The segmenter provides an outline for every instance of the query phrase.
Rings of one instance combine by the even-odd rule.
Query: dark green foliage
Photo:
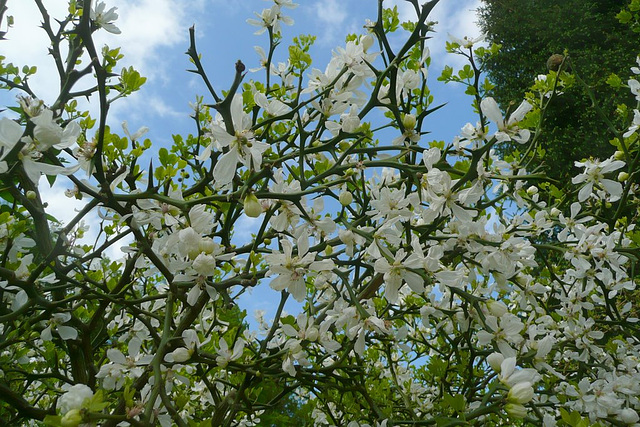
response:
[[[264,427],[304,427],[313,425],[313,419],[311,415],[313,409],[311,404],[298,398],[293,394],[289,394],[275,406],[268,409],[260,416],[260,421],[259,426]],[[263,391],[265,395],[272,397],[276,396],[282,391],[274,384],[265,382]]]
[[[553,54],[568,53],[571,71],[590,85],[603,112],[612,120],[618,103],[632,104],[633,100],[628,91],[620,90],[613,97],[611,88],[605,83],[611,72],[626,77],[640,50],[639,38],[628,25],[621,24],[615,16],[625,4],[617,0],[486,0],[479,12],[481,26],[490,42],[501,44],[502,50],[486,64],[486,69],[496,87],[491,93],[504,110],[513,109],[519,104],[536,76],[547,73],[547,62]],[[545,162],[547,172],[553,177],[564,181],[575,172],[572,168],[574,161],[590,157],[603,159],[616,150],[609,142],[613,135],[598,115],[584,86],[576,78],[576,83],[553,101],[547,112],[540,143],[546,151]],[[514,146],[504,146],[503,153],[511,151]]]

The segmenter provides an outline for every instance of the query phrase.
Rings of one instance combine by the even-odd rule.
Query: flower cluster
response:
[[[14,424],[33,418],[53,426],[104,425],[261,425],[283,407],[312,415],[315,425],[379,426],[406,424],[543,425],[638,425],[640,418],[640,349],[637,299],[638,223],[637,146],[640,112],[631,109],[624,130],[614,134],[618,151],[609,158],[577,161],[580,173],[564,185],[547,179],[537,166],[536,134],[548,100],[543,77],[534,84],[535,95],[505,116],[479,84],[479,67],[496,49],[475,48],[478,38],[454,39],[448,49],[474,59],[456,76],[446,69],[441,80],[467,84],[478,114],[477,124],[466,123],[451,142],[426,140],[434,109],[429,88],[429,4],[417,7],[416,21],[396,25],[398,10],[381,8],[379,19],[335,49],[324,71],[312,65],[309,35],[294,39],[286,62],[270,63],[282,39],[281,25],[293,23],[282,11],[297,6],[289,0],[277,0],[250,22],[270,38],[268,52],[257,47],[265,79],[245,82],[244,64],[237,63],[235,81],[222,97],[209,86],[212,103],[194,103],[196,135],[174,136],[174,145],[150,154],[144,127],[132,134],[125,121],[120,137],[106,125],[107,105],[133,91],[134,70],[123,71],[118,84],[110,80],[117,55],[105,48],[102,61],[93,61],[103,110],[99,122],[71,102],[77,93],[67,87],[53,106],[25,95],[0,122],[0,384],[9,407],[0,406],[0,418]],[[92,55],[92,32],[100,28],[117,34],[116,13],[100,2],[84,17],[73,2],[59,32],[45,18],[42,25],[55,40],[50,49],[56,59],[63,40]],[[41,199],[38,184],[42,175],[69,184],[68,195],[87,202],[67,225],[56,220]],[[71,84],[90,69],[74,69],[78,55],[60,77]],[[209,82],[193,39],[188,52],[199,75]],[[256,324],[248,321],[248,311],[272,302],[276,306],[268,315],[259,309]],[[501,158],[495,147],[513,142],[523,149]],[[637,96],[637,84],[630,78],[628,88]],[[15,83],[14,89],[30,92],[28,85]]]

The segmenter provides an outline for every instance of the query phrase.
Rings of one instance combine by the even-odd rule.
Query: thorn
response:
[[[152,191],[154,187],[153,182],[153,159],[150,159],[149,170],[149,176],[147,188],[147,192],[151,192]]]

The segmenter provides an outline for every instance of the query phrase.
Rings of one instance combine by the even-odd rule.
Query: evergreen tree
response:
[[[603,113],[616,124],[615,115],[617,105],[621,103],[633,104],[628,91],[620,91],[619,96],[612,96],[605,80],[612,74],[628,75],[628,68],[638,53],[638,37],[628,25],[621,24],[615,16],[623,6],[619,0],[567,0],[560,2],[553,0],[485,0],[479,11],[480,25],[490,42],[502,45],[501,51],[484,65],[495,86],[492,95],[504,110],[512,110],[518,105],[536,77],[558,67],[564,53],[568,53],[564,67],[575,75],[577,82],[552,101],[546,117],[544,132],[539,141],[546,153],[545,158],[548,173],[556,179],[565,180],[571,175],[574,161],[590,157],[604,159],[616,149],[609,143],[612,133],[594,107],[589,92],[597,99]],[[517,147],[512,144],[501,147],[504,155]],[[581,81],[591,82],[588,89]]]

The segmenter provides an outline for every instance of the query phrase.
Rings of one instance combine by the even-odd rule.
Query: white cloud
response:
[[[431,34],[432,39],[428,41],[435,67],[440,68],[445,64],[457,67],[466,64],[466,60],[459,56],[447,54],[445,48],[445,44],[450,35],[460,38],[467,36],[474,38],[481,34],[477,21],[476,11],[480,6],[482,0],[443,1],[437,3],[429,16],[428,20],[437,22],[435,33]],[[416,21],[416,11],[407,1],[392,0],[389,7],[397,6],[401,23],[408,20]]]
[[[183,1],[159,0],[141,0],[134,2],[122,0],[109,2],[118,8],[119,19],[116,23],[123,33],[117,37],[105,32],[98,33],[97,45],[105,44],[122,46],[122,51],[125,55],[125,62],[131,64],[143,74],[152,78],[172,63],[157,53],[160,48],[178,45],[185,45],[188,38],[187,28],[191,25],[189,17],[189,2]]]
[[[264,214],[257,218],[252,218],[245,215],[242,215],[237,221],[234,225],[234,230],[233,243],[238,246],[249,244],[253,241],[252,234],[257,233],[264,219]]]
[[[161,98],[156,96],[146,97],[146,102],[152,112],[155,112],[157,117],[164,118],[178,118],[183,119],[188,117],[189,111],[180,111],[173,108],[166,102]]]
[[[188,44],[188,28],[197,21],[201,29],[207,29],[205,6],[211,6],[219,0],[106,0],[107,8],[116,7],[119,18],[113,23],[122,30],[119,36],[100,30],[94,33],[94,42],[99,52],[105,43],[113,48],[119,46],[125,57],[117,67],[116,72],[125,66],[132,66],[148,79],[142,91],[131,96],[124,102],[116,102],[110,110],[109,122],[116,132],[121,132],[120,125],[123,119],[128,119],[132,129],[148,124],[149,119],[175,119],[179,117],[189,120],[187,105],[183,111],[174,110],[169,100],[156,94],[155,88],[167,84],[176,63],[160,53],[178,47],[180,56]],[[38,67],[38,72],[28,82],[34,93],[49,106],[54,102],[60,90],[60,83],[54,61],[48,53],[49,39],[41,27],[42,15],[33,1],[10,1],[6,16],[14,16],[14,26],[10,28],[6,40],[0,42],[1,52],[7,61],[19,66],[26,65]],[[42,178],[40,188],[43,200],[48,203],[47,212],[64,224],[73,220],[87,202],[64,196],[64,190],[74,187],[66,178],[60,176],[52,188]],[[44,5],[51,18],[52,30],[57,31],[56,19],[62,20],[67,14],[67,0],[43,0]],[[97,236],[100,219],[94,210],[83,219],[90,226],[83,241],[92,244]],[[93,98],[90,105],[85,99],[78,99],[81,109],[88,109],[94,118],[98,117],[98,103]],[[0,91],[0,105],[14,105],[16,91]],[[128,243],[123,239],[107,251],[107,256],[119,258],[122,254],[119,248]],[[81,81],[76,89],[85,88],[94,83],[89,73],[83,85]],[[83,65],[89,64],[86,55],[83,59]]]
[[[114,23],[121,29],[122,34],[116,35],[100,30],[94,33],[94,41],[99,52],[104,44],[114,47],[121,46],[121,52],[126,56],[115,69],[116,73],[126,66],[132,66],[148,78],[148,85],[167,81],[173,63],[160,53],[163,49],[186,46],[188,42],[188,29],[202,12],[206,0],[187,1],[157,0],[107,0],[107,8],[116,6],[119,17]],[[16,24],[9,31],[6,41],[2,41],[2,54],[11,62],[17,65],[34,65],[38,67],[38,73],[28,82],[36,95],[48,104],[52,104],[60,90],[59,76],[53,61],[47,50],[49,43],[48,37],[40,27],[42,17],[34,2],[30,1],[9,2],[8,15],[13,15]],[[44,0],[44,4],[52,19],[53,30],[57,30],[55,18],[62,19],[67,14],[66,1],[56,0]],[[91,84],[89,75],[85,84],[79,83],[79,87],[86,87]],[[84,64],[89,64],[86,55],[83,59]]]
[[[415,8],[409,2],[400,0],[391,0],[388,5],[386,4],[383,6],[390,8],[397,7],[399,18],[401,22],[410,21],[416,21],[416,15]]]
[[[6,61],[10,62],[19,67],[26,65],[38,67],[38,72],[29,82],[30,87],[47,102],[53,102],[59,91],[60,83],[52,59],[48,54],[47,48],[50,42],[44,31],[39,27],[42,17],[34,1],[8,2],[8,10],[5,15],[14,17],[14,26],[10,28],[5,40],[0,42],[2,50],[2,55],[6,57]],[[43,1],[51,17],[52,25],[56,25],[55,18],[62,19],[66,13],[66,2],[46,0]],[[15,96],[15,91],[10,93]]]
[[[331,25],[336,27],[341,25],[347,17],[345,9],[340,7],[336,0],[324,0],[317,2],[313,7],[314,12],[315,10],[316,15],[323,23]]]
[[[476,11],[480,5],[480,0],[467,0],[462,2],[441,1],[435,7],[432,12],[430,19],[438,22],[436,29],[436,33],[430,44],[432,53],[434,59],[438,65],[447,64],[457,67],[466,64],[466,60],[460,56],[447,54],[445,48],[445,44],[449,39],[449,35],[461,38],[467,36],[471,38],[476,38],[482,33],[476,22],[477,18]]]
[[[54,185],[50,187],[45,178],[41,178],[39,184],[39,190],[43,202],[47,203],[46,213],[58,220],[62,228],[72,222],[86,205],[86,199],[80,201],[74,197],[70,198],[65,195],[65,190],[73,188],[73,184],[65,177],[59,176]],[[83,217],[81,222],[76,227],[81,225],[88,226],[83,238],[75,244],[84,244],[93,245],[98,237],[100,220],[96,210],[94,209]],[[104,255],[112,260],[117,260],[123,257],[124,253],[121,251],[121,247],[131,243],[131,238],[124,238],[114,244],[105,251]]]
[[[323,32],[317,36],[319,43],[326,46],[335,44],[342,41],[348,32],[344,27],[353,27],[352,23],[347,24],[347,12],[346,7],[340,5],[337,0],[319,0],[311,7],[307,9],[312,16],[311,21],[316,23],[318,29]]]
[[[60,176],[51,188],[43,177],[41,178],[39,188],[42,200],[48,204],[47,213],[51,215],[64,225],[69,224],[86,205],[86,200],[79,200],[75,198],[70,198],[65,195],[65,190],[73,188],[73,184],[69,183],[65,177]],[[68,182],[62,184],[63,180]]]
[[[437,4],[432,11],[431,19],[439,22],[437,29],[440,33],[445,32],[460,37],[466,36],[477,37],[481,33],[477,23],[477,18],[476,11],[480,6],[480,0],[465,0],[467,1],[457,3],[444,1]]]
[[[137,121],[139,126],[149,126],[153,132],[163,120],[171,119],[170,122],[189,122],[189,115],[192,112],[188,109],[188,105],[181,105],[182,110],[174,108],[177,104],[152,92],[152,88],[145,88],[144,86],[142,91],[133,94],[127,98],[125,102],[114,103],[109,110],[109,116],[108,123],[114,128],[116,132],[120,132],[120,124],[125,120],[129,121],[131,126],[135,127]],[[148,122],[152,119],[152,123]]]

